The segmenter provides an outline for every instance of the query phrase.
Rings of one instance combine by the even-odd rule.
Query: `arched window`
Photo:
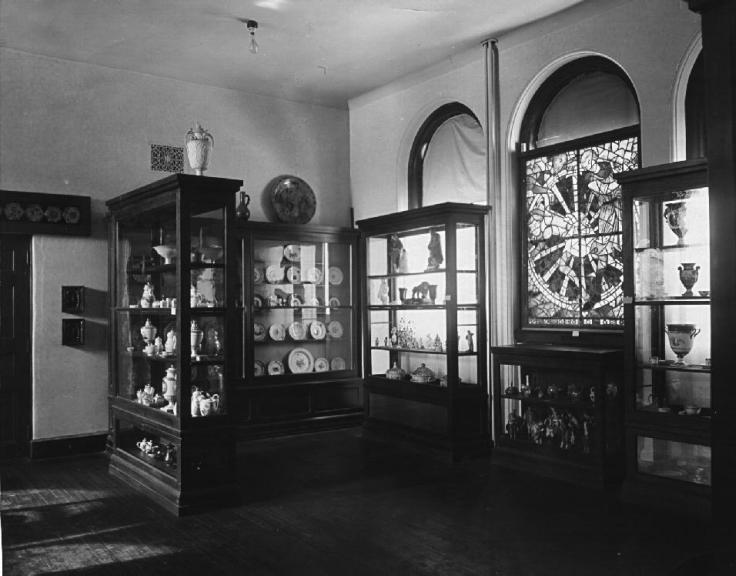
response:
[[[486,146],[482,128],[477,118],[470,109],[460,103],[454,102],[443,106],[434,111],[425,121],[416,135],[410,154],[408,171],[409,207],[414,208],[450,201],[486,203]]]
[[[685,101],[685,125],[686,147],[686,159],[705,157],[706,141],[704,66],[702,50],[696,60],[690,73],[686,90]]]
[[[558,69],[534,95],[522,123],[520,150],[522,266],[521,331],[516,336],[521,340],[558,340],[576,334],[575,341],[602,342],[619,339],[623,324],[623,265],[620,188],[612,175],[639,167],[639,106],[632,83],[620,68],[606,58],[591,56],[574,61]]]

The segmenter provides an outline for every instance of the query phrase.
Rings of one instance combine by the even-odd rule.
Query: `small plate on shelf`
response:
[[[300,246],[296,245],[288,245],[284,247],[284,256],[288,261],[292,262],[296,262],[300,261]]]
[[[253,280],[254,284],[258,284],[263,283],[264,279],[264,273],[261,267],[257,266],[256,265],[253,269]]]
[[[300,296],[296,294],[291,294],[289,297],[289,306],[294,307],[302,307],[304,304]]]
[[[334,357],[330,362],[330,369],[334,371],[345,370],[346,368],[346,364],[344,359],[340,357]]]
[[[253,300],[253,306],[254,310],[260,310],[264,308],[264,302],[262,297],[258,295],[254,295]]]
[[[334,307],[342,306],[341,305],[341,301],[336,297],[331,297],[329,300],[329,306]]]
[[[303,323],[299,321],[294,321],[289,325],[288,330],[289,335],[293,340],[297,341],[306,340],[306,330]]]
[[[288,354],[287,364],[291,372],[295,374],[311,372],[314,366],[314,360],[312,355],[306,348],[295,348]]]
[[[307,269],[306,274],[303,280],[309,283],[318,284],[322,281],[323,275],[321,269],[314,267],[310,267],[312,268]]]
[[[284,275],[284,270],[280,266],[276,265],[269,265],[266,269],[265,276],[267,281],[273,284],[282,282]]]
[[[257,322],[253,324],[254,330],[254,341],[259,342],[265,341],[266,337],[266,330],[264,325]]]
[[[327,333],[331,338],[336,339],[342,338],[344,332],[342,324],[336,320],[328,323],[327,328]]]
[[[329,371],[330,367],[329,361],[325,357],[320,357],[314,360],[314,372],[324,372]]]
[[[278,323],[270,325],[268,333],[272,340],[277,341],[283,341],[285,338],[285,329],[283,324]]]
[[[320,321],[316,320],[309,325],[309,332],[311,337],[316,340],[321,340],[325,338],[326,334],[326,329],[324,323]]]
[[[344,278],[342,270],[338,267],[334,266],[329,267],[328,276],[329,283],[333,285],[338,285],[342,284]]]
[[[282,362],[278,360],[273,360],[268,363],[267,369],[268,375],[282,375],[285,371],[284,366]]]
[[[286,271],[286,276],[289,282],[293,284],[299,284],[301,281],[301,272],[299,266],[289,266]]]

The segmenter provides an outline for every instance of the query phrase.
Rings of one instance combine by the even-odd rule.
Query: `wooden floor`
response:
[[[487,459],[451,464],[433,454],[362,435],[360,428],[262,441],[241,445],[239,459],[240,503],[235,507],[177,519],[107,474],[105,455],[63,460],[1,463],[3,566],[7,576],[32,574],[219,575],[471,575],[526,576],[547,575],[584,576],[704,575],[710,539],[708,527],[665,514],[620,505],[598,493],[491,467]]]

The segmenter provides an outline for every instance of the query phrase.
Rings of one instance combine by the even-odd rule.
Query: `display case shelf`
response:
[[[486,348],[485,279],[485,237],[488,211],[487,207],[447,203],[360,221],[358,226],[363,234],[365,307],[364,311],[365,415],[368,429],[403,435],[447,451],[454,460],[467,455],[488,453],[490,448],[486,355],[480,352]]]
[[[665,505],[700,514],[710,509],[711,345],[710,253],[709,198],[705,161],[699,160],[646,168],[617,175],[623,190],[625,329],[627,472],[623,494],[627,499]]]

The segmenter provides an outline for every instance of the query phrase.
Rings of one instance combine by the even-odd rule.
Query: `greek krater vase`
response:
[[[214,145],[214,139],[212,135],[198,123],[196,127],[189,130],[186,136],[186,145],[188,161],[191,167],[197,175],[202,175],[207,170],[209,162],[210,152]]]

